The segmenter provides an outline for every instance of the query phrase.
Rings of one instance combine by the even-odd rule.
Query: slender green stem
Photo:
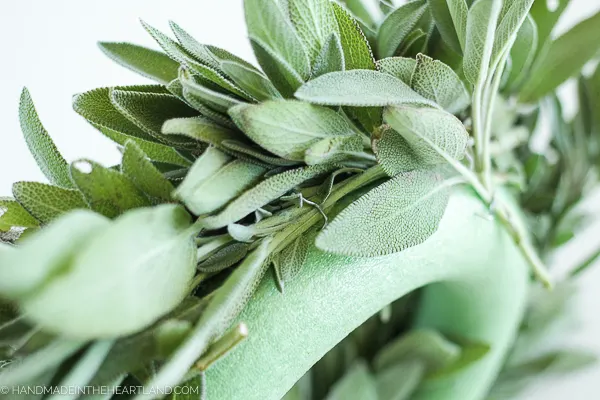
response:
[[[240,323],[228,332],[221,338],[209,347],[208,351],[196,362],[195,367],[201,371],[205,371],[218,360],[224,356],[248,336],[248,329],[245,323]]]
[[[600,259],[600,248],[597,250],[592,254],[580,265],[570,272],[570,276],[574,277],[580,274]]]

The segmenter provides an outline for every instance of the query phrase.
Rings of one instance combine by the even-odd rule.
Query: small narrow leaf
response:
[[[289,0],[289,15],[298,35],[305,47],[309,58],[310,64],[313,65],[322,48],[330,35],[339,32],[338,25],[329,0]]]
[[[65,189],[60,187],[34,182],[18,182],[13,184],[12,190],[15,197],[23,207],[29,211],[36,218],[43,223],[48,223],[53,220],[70,211],[78,209],[87,209],[89,207],[81,193],[77,190]]]
[[[248,254],[249,245],[244,243],[233,243],[218,250],[197,266],[198,270],[205,273],[213,273],[222,271],[234,265],[243,259]]]
[[[233,106],[241,103],[240,99],[234,96],[222,93],[197,82],[193,75],[186,71],[182,70],[179,79],[183,87],[183,95],[186,101],[194,107],[198,109],[198,105],[207,106],[218,112],[226,113],[229,108]]]
[[[380,58],[391,57],[395,55],[397,50],[407,36],[415,27],[424,14],[427,9],[427,5],[425,0],[416,0],[397,8],[395,11],[388,15],[379,28],[377,40],[378,46],[378,54]]]
[[[294,242],[283,249],[279,255],[278,260],[280,268],[281,278],[284,283],[291,282],[300,272],[305,263],[308,256],[309,250],[313,244],[318,232],[318,230],[314,228],[299,237]]]
[[[321,139],[337,136],[352,136],[356,134],[347,119],[330,109],[296,101],[272,101],[254,105],[240,105],[231,109],[230,114],[233,120],[248,137],[265,149],[283,158],[296,161],[302,161],[306,150]]]
[[[330,391],[325,400],[347,400],[351,399],[370,400],[378,400],[377,388],[374,380],[364,363],[360,362],[351,367],[344,377],[333,386]]]
[[[175,35],[181,46],[199,62],[216,70],[219,69],[220,65],[219,61],[206,45],[201,44],[177,24],[170,20],[169,24],[171,29]]]
[[[465,46],[466,28],[468,9],[466,0],[428,0],[428,4],[437,27],[443,40],[448,44],[450,48],[459,54],[461,54]]]
[[[35,218],[18,202],[12,199],[0,197],[0,224],[10,227],[18,227],[31,228],[39,226],[39,221]]]
[[[188,293],[190,281],[194,274],[196,263],[196,246],[193,239],[197,231],[191,228],[190,216],[182,207],[174,205],[163,205],[129,212],[97,232],[62,265],[67,272],[55,275],[50,282],[23,301],[22,305],[29,318],[50,331],[76,338],[90,339],[123,336],[139,331],[176,307]],[[95,282],[90,292],[89,282]],[[138,280],[132,280],[131,276],[138,276]],[[70,296],[63,296],[66,291]]]
[[[234,82],[251,95],[258,100],[264,100],[281,98],[280,94],[267,77],[254,69],[251,69],[241,64],[231,61],[223,61],[221,64],[222,69],[234,80]]]
[[[384,170],[392,176],[400,172],[416,168],[420,165],[444,164],[446,160],[440,153],[440,151],[457,160],[462,159],[465,153],[468,139],[468,134],[459,119],[448,113],[437,109],[406,107],[389,107],[384,113],[384,119],[394,130],[384,130],[376,141],[375,146],[378,159]],[[437,148],[432,147],[432,142]]]
[[[150,161],[140,147],[132,141],[128,141],[125,145],[121,167],[123,174],[129,178],[139,190],[152,198],[162,201],[167,201],[171,200],[171,193],[175,190],[173,186],[163,175]]]
[[[209,148],[196,162],[175,192],[175,196],[179,199],[196,215],[201,215],[213,212],[221,208],[258,182],[267,169],[238,159],[232,162],[230,157],[213,148]]]
[[[416,58],[416,66],[411,81],[411,86],[416,92],[429,99],[435,102],[450,113],[456,114],[464,110],[470,103],[470,96],[464,84],[457,74],[447,65],[422,54],[418,54]]]
[[[454,183],[445,180],[441,173],[435,170],[416,170],[411,172],[401,173],[367,193],[342,211],[317,237],[316,244],[319,249],[341,255],[370,257],[395,253],[424,242],[435,232],[444,213],[449,197],[448,187]]]
[[[194,118],[179,118],[166,121],[162,128],[162,132],[166,135],[184,135],[201,142],[220,147],[223,140],[240,140],[241,135],[231,130],[218,125],[202,117],[196,117]]]
[[[345,63],[346,70],[359,69],[366,69],[373,70],[376,68],[374,58],[369,44],[357,21],[339,4],[332,2],[331,5],[333,9],[339,28],[341,43],[344,55]]]
[[[479,80],[487,78],[491,60],[494,42],[494,37],[501,9],[502,0],[476,0],[469,10],[468,13],[465,48],[463,64],[465,76],[472,84],[476,84]]]
[[[293,69],[303,80],[308,78],[310,73],[310,63],[304,47],[293,26],[273,0],[244,0],[246,21],[248,28],[248,32],[251,39],[257,39],[288,63]],[[262,66],[261,58],[257,57]]]
[[[418,94],[398,78],[378,71],[354,70],[353,71],[335,72],[327,74],[310,81],[302,86],[296,93],[296,98],[312,103],[326,105],[341,105],[357,107],[365,107],[410,104],[421,104],[436,107],[434,103]]]
[[[382,72],[393,76],[399,79],[407,85],[411,85],[412,76],[415,70],[417,64],[416,60],[412,58],[400,57],[391,57],[382,59],[377,61],[378,70]]]
[[[538,36],[536,23],[529,15],[522,25],[519,31],[510,53],[511,65],[511,70],[505,86],[512,90],[516,90],[526,78],[534,61],[538,46]]]
[[[342,45],[338,34],[333,33],[329,37],[321,49],[315,60],[312,73],[312,79],[330,72],[341,71],[345,70],[345,60]]]
[[[143,76],[153,79],[159,83],[166,84],[178,76],[179,63],[173,60],[163,53],[140,46],[128,43],[100,42],[99,47],[107,56],[117,63]]]
[[[80,160],[73,163],[71,167],[71,174],[73,181],[77,187],[83,194],[92,209],[110,218],[115,217],[127,210],[150,205],[148,200],[133,183],[131,180],[121,173],[115,170],[106,168],[98,164],[88,160]]]
[[[501,10],[496,30],[491,62],[493,65],[500,59],[501,55],[511,47],[517,34],[525,20],[534,1],[535,0],[513,0],[511,1],[504,1]]]
[[[202,222],[202,226],[207,229],[216,229],[224,227],[237,221],[250,214],[256,210],[284,195],[302,183],[325,173],[335,168],[327,165],[323,166],[319,165],[286,171],[268,178],[244,193],[232,202],[220,213],[214,216],[206,217]]]
[[[19,108],[19,115],[21,127],[26,142],[40,169],[50,182],[59,186],[68,188],[72,186],[69,176],[67,163],[58,150],[49,135],[43,126],[39,118],[30,95],[27,89],[23,89],[21,96]]]

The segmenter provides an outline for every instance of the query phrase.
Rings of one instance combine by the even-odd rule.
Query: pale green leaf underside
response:
[[[415,59],[403,57],[389,57],[377,61],[378,70],[382,72],[393,76],[399,79],[407,85],[411,85],[412,76],[416,67],[417,63]]]
[[[312,73],[312,79],[330,72],[341,71],[345,70],[345,59],[343,50],[339,35],[335,34],[331,34],[321,49],[315,60]]]
[[[319,249],[341,255],[371,257],[399,252],[405,249],[422,243],[435,232],[444,213],[449,197],[448,184],[440,173],[434,170],[415,170],[415,171],[400,173],[392,179],[382,184],[357,200],[339,214],[317,237],[316,244]]]

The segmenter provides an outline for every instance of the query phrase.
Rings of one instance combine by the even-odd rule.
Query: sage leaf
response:
[[[189,145],[189,140],[175,137],[166,137],[161,133],[161,129],[164,122],[170,119],[177,118],[191,117],[197,115],[197,112],[188,106],[176,97],[171,95],[165,94],[146,93],[120,90],[113,90],[111,93],[111,98],[114,105],[125,117],[149,135],[164,143],[178,145]]]
[[[415,392],[424,376],[425,368],[424,363],[417,360],[407,360],[396,364],[378,373],[375,377],[378,395],[380,400],[410,400],[412,394]]]
[[[310,61],[310,65],[313,65],[322,48],[325,44],[331,34],[338,33],[339,29],[331,4],[330,0],[289,0],[289,11],[290,19],[295,28],[298,35],[304,45]]]
[[[468,6],[466,0],[428,0],[428,4],[435,22],[436,26],[440,33],[443,40],[448,44],[451,49],[459,54],[461,54],[465,46],[467,17],[468,13]]]
[[[279,267],[282,281],[285,283],[292,281],[300,272],[305,263],[308,256],[309,250],[312,246],[319,230],[314,228],[300,236],[293,242],[282,250],[278,257]]]
[[[553,5],[556,7],[549,7],[552,5],[548,2],[534,1],[530,13],[538,28],[539,45],[537,53],[540,54],[541,50],[546,47],[546,46],[551,39],[551,34],[556,26],[557,23],[560,18],[569,5],[571,0],[559,0]]]
[[[116,217],[125,211],[131,209],[150,205],[149,201],[139,190],[130,179],[118,171],[106,168],[94,162],[87,160],[80,160],[73,163],[71,167],[71,175],[74,183],[84,196],[92,210],[96,211],[110,218]]]
[[[177,24],[173,21],[169,21],[169,26],[182,47],[198,61],[203,64],[216,70],[220,69],[220,62],[210,50],[205,45],[201,44]]]
[[[14,196],[22,206],[38,220],[43,223],[48,223],[66,213],[73,210],[80,209],[88,209],[89,207],[81,193],[78,191],[35,182],[17,182],[13,184],[12,190]]]
[[[241,64],[231,61],[222,61],[221,67],[234,81],[238,85],[257,100],[264,100],[281,98],[280,94],[267,77],[254,69],[251,69]]]
[[[173,186],[163,175],[150,161],[146,155],[136,143],[132,141],[128,141],[125,146],[123,154],[123,158],[121,168],[122,173],[130,179],[137,188],[150,197],[162,201],[167,201],[171,200],[171,193],[175,190]]]
[[[393,76],[399,79],[407,85],[411,85],[412,76],[416,67],[417,63],[416,59],[409,58],[403,57],[389,57],[377,61],[378,70],[382,72]]]
[[[18,202],[12,199],[0,197],[0,223],[10,227],[17,227],[32,228],[37,227],[40,225],[39,221],[35,218]]]
[[[336,383],[331,389],[325,400],[348,400],[352,399],[371,400],[378,400],[377,387],[376,389],[375,381],[363,362],[358,362],[348,370],[348,371],[341,380]]]
[[[316,58],[313,65],[312,79],[330,72],[341,71],[345,70],[345,60],[342,45],[338,34],[332,33],[327,39]]]
[[[243,259],[247,255],[249,248],[248,244],[242,243],[232,243],[218,250],[207,258],[207,259],[198,264],[197,268],[200,272],[207,273],[214,273],[222,271],[236,264]]]
[[[14,251],[0,254],[0,291],[3,297],[13,299],[23,299],[39,293],[46,284],[57,276],[60,276],[68,262],[98,231],[108,226],[110,220],[89,211],[79,210],[62,216],[37,233],[29,237]],[[20,268],[24,264],[28,268]]]
[[[338,24],[340,36],[345,62],[345,67],[347,70],[358,69],[367,69],[372,70],[376,69],[375,60],[369,44],[357,21],[339,4],[332,2],[331,4]]]
[[[191,227],[190,215],[181,207],[174,205],[161,205],[151,208],[135,210],[125,214],[94,234],[63,266],[68,268],[66,273],[56,275],[38,291],[25,299],[22,304],[27,316],[48,330],[72,337],[86,339],[122,336],[139,331],[176,307],[187,294],[189,282],[194,274],[196,263],[196,248],[193,238],[198,232]],[[95,282],[91,292],[89,282]],[[147,296],[149,290],[154,296]],[[69,296],[63,295],[68,290]]]
[[[447,159],[440,154],[440,151],[457,160],[462,159],[466,150],[468,139],[468,134],[460,121],[449,113],[436,109],[405,106],[403,107],[388,107],[384,113],[384,119],[394,130],[384,130],[376,140],[374,147],[379,161],[383,169],[392,176],[400,172],[416,168],[420,165],[444,164]]]
[[[352,136],[336,136],[320,140],[309,147],[305,152],[304,159],[307,165],[312,165],[328,163],[337,163],[352,158],[357,155],[361,155],[363,148],[363,138],[357,134]]]
[[[177,189],[174,195],[179,199],[196,215],[201,215],[213,212],[218,210],[250,188],[260,180],[266,169],[258,165],[239,160],[231,161],[230,157],[213,148],[209,148],[194,164],[184,180]]]
[[[211,45],[205,45],[208,49],[221,63],[225,61],[230,61],[244,66],[247,68],[252,69],[258,72],[259,71],[255,66],[241,58],[230,52],[224,49]]]
[[[489,353],[491,349],[490,345],[482,342],[459,337],[452,336],[450,338],[452,342],[460,347],[460,353],[459,357],[444,367],[429,375],[429,376],[437,378],[441,377],[448,376],[467,367],[480,360]]]
[[[304,153],[314,144],[322,139],[337,136],[355,136],[356,134],[347,119],[330,109],[297,101],[269,101],[256,105],[240,105],[230,109],[229,113],[236,124],[253,141],[272,153],[289,160],[300,161],[304,160]]]
[[[107,356],[115,341],[109,340],[94,342],[85,352],[77,362],[77,363],[60,382],[59,387],[72,387],[80,388],[86,386],[100,367]],[[48,397],[49,400],[69,400],[78,399],[78,394],[54,394]]]
[[[304,79],[289,63],[266,44],[259,39],[250,37],[250,41],[256,57],[263,70],[280,93],[286,98],[292,97],[295,90],[302,85]]]
[[[388,74],[376,71],[360,70],[351,70],[353,71],[332,72],[310,81],[303,85],[295,94],[297,98],[311,103],[325,105],[340,105],[358,107],[381,107],[390,105],[413,104],[419,104],[437,107],[433,102],[423,97],[414,91],[406,84],[399,79]]]
[[[291,166],[299,164],[299,162],[284,159],[268,154],[259,147],[250,145],[242,142],[230,140],[225,140],[221,142],[223,148],[232,152],[238,157],[240,153],[251,157],[263,163],[278,166]]]
[[[516,36],[527,16],[534,0],[515,0],[511,1],[503,1],[502,7],[497,25],[492,53],[492,66],[498,62],[502,54],[512,46]]]
[[[15,363],[9,368],[2,368],[0,375],[0,385],[7,387],[13,387],[24,384],[33,380],[42,374],[58,366],[65,360],[86,344],[78,340],[57,339],[45,347],[20,361]]]
[[[288,63],[299,76],[304,80],[308,78],[310,73],[310,63],[305,48],[290,21],[286,18],[281,10],[273,0],[245,0],[244,2],[246,21],[248,28],[249,37],[252,39],[257,39]],[[263,66],[260,57],[259,62]]]
[[[377,43],[378,56],[381,58],[391,57],[395,55],[398,48],[424,15],[427,8],[426,0],[416,0],[401,6],[387,16],[381,25],[378,32]]]
[[[180,72],[179,79],[183,87],[183,95],[186,101],[195,108],[198,108],[198,103],[202,106],[207,106],[218,112],[226,113],[229,108],[242,102],[237,97],[219,92],[197,82],[197,80],[188,71],[182,70]]]
[[[437,371],[450,365],[460,358],[461,348],[447,339],[442,335],[436,331],[423,329],[416,329],[396,339],[381,349],[375,357],[373,364],[376,370],[381,371],[393,366],[398,363],[413,360],[418,360],[424,363],[428,372]]]
[[[537,25],[531,16],[528,16],[523,23],[518,33],[515,41],[510,53],[511,65],[511,70],[505,86],[512,90],[517,90],[527,77],[536,55],[538,47],[538,36]]]
[[[435,232],[444,213],[449,197],[449,188],[454,182],[445,180],[440,172],[435,170],[415,170],[413,171],[400,173],[390,180],[382,184],[361,197],[345,209],[317,236],[316,245],[321,250],[341,255],[370,257],[395,253],[424,242]]]
[[[314,178],[327,172],[334,168],[329,165],[318,165],[286,171],[273,176],[261,182],[249,190],[245,192],[228,205],[223,211],[216,215],[207,217],[202,220],[202,226],[206,229],[216,229],[224,227],[237,221],[250,214],[256,210],[277,199],[307,180]]]
[[[366,5],[362,0],[344,0],[343,2],[351,13],[364,23],[369,26],[375,26],[384,16],[380,9],[374,5],[370,6],[368,1]]]
[[[475,85],[481,79],[486,79],[490,68],[494,43],[494,37],[502,4],[502,0],[476,0],[468,12],[465,48],[463,66],[465,75],[469,82]]]
[[[600,18],[600,12],[581,22],[570,30],[550,43],[547,50],[538,57],[531,71],[529,80],[524,85],[521,90],[519,99],[523,102],[529,103],[534,102],[551,92],[568,79],[578,73],[587,62],[597,55],[600,45],[600,32],[597,28]]]
[[[176,78],[178,74],[179,64],[163,53],[140,46],[128,43],[100,42],[98,45],[103,52],[111,59],[122,66],[131,70],[141,75],[154,80],[160,83],[165,84]]]
[[[412,75],[411,81],[411,85],[413,89],[424,97],[434,101],[449,113],[456,114],[464,110],[470,103],[470,96],[464,84],[457,74],[447,65],[439,61],[422,54],[418,54],[416,58],[416,66]]]
[[[162,132],[166,135],[184,135],[201,142],[216,146],[221,148],[221,143],[225,140],[239,140],[241,135],[227,128],[221,126],[211,121],[201,117],[196,117],[192,118],[179,118],[166,121],[162,128]]]
[[[19,109],[19,118],[24,137],[29,149],[40,169],[50,182],[59,186],[68,188],[73,186],[69,176],[67,163],[56,147],[40,120],[28,90],[23,88],[20,100]]]

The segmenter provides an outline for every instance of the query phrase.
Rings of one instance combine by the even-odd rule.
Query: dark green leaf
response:
[[[291,166],[299,164],[299,162],[283,159],[267,153],[257,146],[253,146],[249,144],[237,141],[225,140],[221,142],[223,148],[233,152],[233,153],[239,157],[240,153],[246,155],[263,163],[279,166]]]
[[[27,89],[23,89],[21,96],[19,108],[19,115],[21,127],[26,142],[40,169],[50,182],[59,186],[68,188],[73,186],[69,176],[67,163],[58,150],[47,132],[44,128],[39,118],[30,95]]]
[[[174,22],[170,20],[169,24],[172,30],[182,47],[198,61],[203,64],[217,70],[220,68],[220,62],[210,50],[205,45],[201,44],[196,40],[187,32]]]
[[[210,273],[219,272],[228,268],[234,265],[243,259],[247,254],[249,249],[249,245],[244,243],[233,243],[219,249],[215,253],[210,255],[207,259],[197,265],[198,270],[205,273]]]
[[[163,53],[140,46],[128,43],[100,42],[99,47],[107,56],[117,63],[141,75],[155,80],[160,83],[166,84],[178,76],[179,63],[173,60]]]
[[[517,89],[527,76],[534,61],[538,46],[538,38],[537,27],[534,21],[529,15],[522,25],[519,31],[510,53],[511,65],[511,70],[505,86],[513,90]]]
[[[123,154],[121,169],[124,175],[128,177],[134,184],[140,190],[152,198],[162,201],[167,201],[171,200],[171,193],[175,190],[173,186],[163,175],[150,161],[147,156],[136,143],[132,141],[128,141],[125,146]]]
[[[323,46],[324,46],[330,35],[339,32],[338,25],[329,0],[289,0],[288,4],[290,19],[294,26],[299,37],[304,45],[310,61],[310,65],[313,65]]]
[[[258,100],[276,99],[282,97],[277,90],[269,80],[262,73],[238,63],[230,61],[223,61],[221,64],[222,69],[243,89]]]
[[[166,121],[162,128],[164,135],[184,135],[201,142],[221,147],[221,142],[225,140],[238,140],[243,139],[242,135],[222,126],[218,125],[211,121],[201,117],[193,118],[179,118]]]
[[[428,4],[437,27],[443,40],[447,43],[452,50],[461,54],[465,46],[467,17],[468,11],[468,6],[465,0],[428,0]]]
[[[43,223],[48,223],[67,212],[78,209],[87,209],[89,207],[81,193],[76,190],[65,189],[60,187],[34,182],[18,182],[13,184],[12,190],[15,197],[23,207],[29,211],[34,216]]]
[[[424,0],[417,0],[404,5],[400,7],[386,17],[379,29],[377,41],[378,45],[378,54],[380,58],[391,57],[395,55],[396,51],[403,41],[416,25],[423,16],[428,7]]]
[[[30,228],[39,226],[39,221],[30,214],[23,206],[13,199],[0,197],[0,225],[11,227],[21,227]]]

